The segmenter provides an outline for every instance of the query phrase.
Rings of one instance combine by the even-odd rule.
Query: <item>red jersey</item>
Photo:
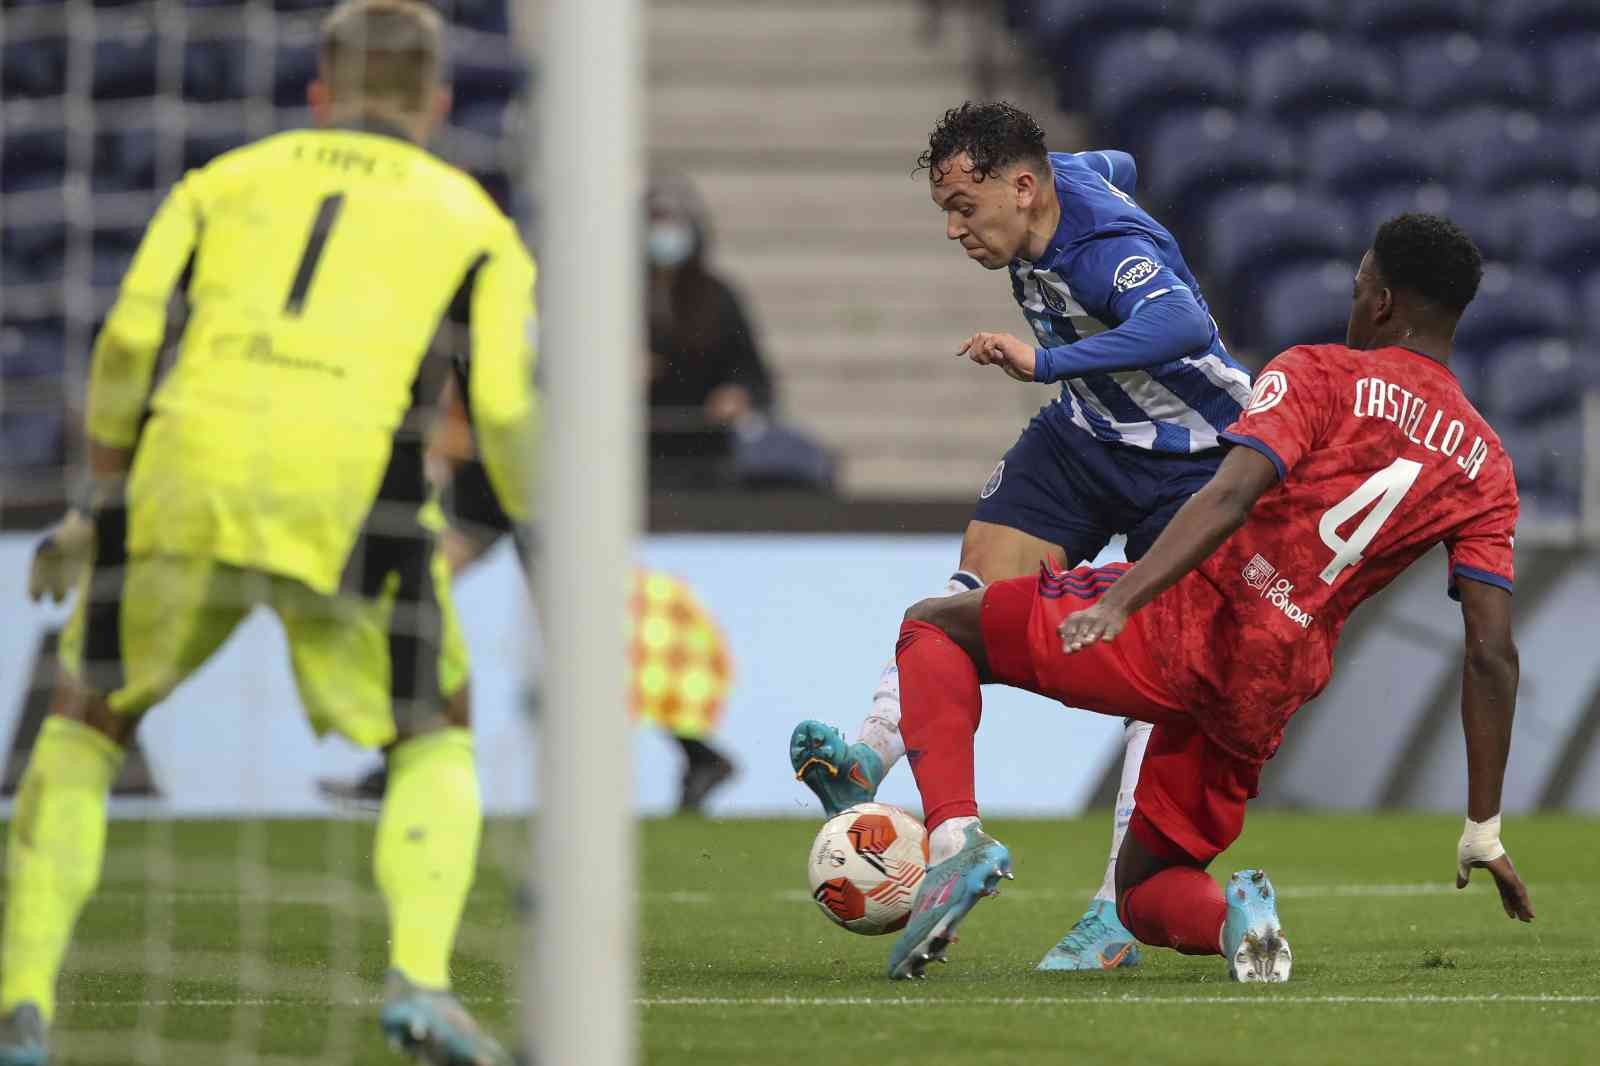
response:
[[[1245,759],[1266,759],[1276,750],[1287,718],[1324,688],[1331,674],[1334,645],[1351,612],[1439,542],[1448,547],[1450,594],[1461,577],[1511,589],[1514,534],[1519,507],[1512,466],[1497,436],[1467,399],[1450,370],[1435,360],[1398,346],[1361,352],[1338,345],[1292,347],[1272,361],[1258,378],[1250,403],[1222,438],[1260,452],[1276,466],[1281,482],[1263,494],[1244,525],[1201,565],[1139,612],[1159,672],[1214,742]]]

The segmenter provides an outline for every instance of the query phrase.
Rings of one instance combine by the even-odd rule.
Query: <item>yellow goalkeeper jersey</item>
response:
[[[129,480],[129,552],[194,555],[292,577],[325,594],[337,589],[363,531],[399,536],[416,527],[426,500],[421,445],[432,405],[452,364],[464,389],[485,466],[507,512],[526,517],[525,474],[536,429],[537,407],[532,385],[534,265],[513,225],[472,179],[399,136],[371,127],[285,132],[222,156],[179,182],[152,219],[94,349],[87,412],[87,432],[100,443],[135,449]],[[181,315],[182,330],[170,364],[157,369],[158,359]]]

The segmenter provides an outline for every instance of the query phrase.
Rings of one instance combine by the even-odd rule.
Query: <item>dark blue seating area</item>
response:
[[[5,28],[0,50],[0,374],[0,500],[13,505],[59,493],[72,420],[92,338],[159,198],[181,174],[257,137],[306,122],[306,85],[316,75],[315,31],[331,0],[274,0],[267,6],[235,0],[94,0],[92,22],[60,0],[3,0]],[[438,0],[436,7],[453,22],[450,73],[455,111],[433,147],[478,177],[501,204],[512,211],[513,176],[507,168],[520,162],[519,148],[508,140],[507,106],[525,89],[526,66],[509,41],[507,0]]]
[[[1139,199],[1178,234],[1231,343],[1256,364],[1292,343],[1342,339],[1354,266],[1379,222],[1405,211],[1446,212],[1475,236],[1489,264],[1481,294],[1461,323],[1456,360],[1464,387],[1507,438],[1528,497],[1539,514],[1574,514],[1579,482],[1581,395],[1600,385],[1600,2],[1590,0],[1195,0],[1142,0],[1111,5],[1095,0],[1010,0],[1007,21],[1057,79],[1057,97],[1095,125],[1097,146],[1130,149],[1140,162]]]

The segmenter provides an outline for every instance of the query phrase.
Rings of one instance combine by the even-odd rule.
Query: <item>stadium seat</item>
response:
[[[161,145],[157,130],[147,126],[130,126],[126,128],[102,127],[96,131],[91,176],[92,187],[97,193],[155,188],[158,155]]]
[[[1327,28],[1331,21],[1334,5],[1328,0],[1199,0],[1194,5],[1196,27],[1225,42],[1234,49],[1249,48],[1267,38]]]
[[[1109,5],[1100,0],[1041,0],[1033,4],[1026,38],[1035,42],[1051,58],[1059,60],[1063,57],[1088,55],[1105,46],[1108,41],[1121,35],[1161,27],[1182,27],[1189,21],[1191,5],[1183,0],[1133,0]]]
[[[1515,340],[1569,335],[1575,319],[1565,280],[1561,277],[1527,269],[1514,271],[1501,264],[1492,264],[1486,268],[1479,292],[1462,317],[1457,329],[1456,343],[1466,351],[1486,352]]]
[[[65,416],[60,412],[34,410],[16,411],[8,409],[0,413],[0,461],[6,468],[14,470],[35,467],[57,466],[61,463],[65,438]]]
[[[0,261],[3,265],[3,276],[9,280],[35,283],[56,281],[61,277],[67,245],[67,229],[64,218],[56,217],[35,224],[10,217],[0,235]]]
[[[243,99],[247,94],[246,73],[248,69],[246,41],[235,38],[223,40],[189,41],[184,49],[183,95],[186,99],[201,102],[214,102]]]
[[[64,333],[60,320],[42,319],[38,320],[8,320],[0,324],[0,377],[10,380],[61,375],[64,371]]]
[[[1585,350],[1589,358],[1600,356],[1600,272],[1594,272],[1580,279],[1577,288],[1583,324],[1588,340]]]
[[[1224,51],[1203,38],[1179,36],[1167,30],[1153,30],[1134,39],[1118,41],[1094,59],[1092,77],[1092,111],[1104,130],[1118,143],[1137,143],[1163,116],[1179,110],[1196,110],[1212,106],[1230,106],[1238,101],[1238,89],[1234,60]]]
[[[120,284],[144,231],[142,227],[96,228],[92,236],[92,251],[91,282],[95,287],[114,288]]]
[[[1256,345],[1268,358],[1296,344],[1343,343],[1350,311],[1354,264],[1343,260],[1330,260],[1322,263],[1309,263],[1290,268],[1262,283],[1259,326],[1253,333],[1259,339]]]
[[[1600,268],[1600,192],[1589,185],[1573,188],[1533,188],[1504,204],[1498,213],[1496,238],[1501,247],[1514,248],[1519,261],[1563,277],[1586,275]]]
[[[27,128],[9,127],[0,140],[0,192],[10,193],[59,186],[66,178],[67,146],[67,132],[61,128]]]
[[[1558,110],[1575,118],[1588,118],[1600,110],[1600,58],[1600,34],[1584,34],[1555,41],[1542,52],[1542,64],[1548,75],[1549,97]]]
[[[450,124],[497,141],[506,136],[507,120],[507,108],[501,100],[480,100],[465,105],[453,107],[450,116]]]
[[[1590,121],[1580,121],[1569,129],[1573,158],[1586,181],[1600,180],[1600,122]]]
[[[1290,181],[1295,177],[1295,152],[1292,138],[1278,126],[1216,108],[1202,113],[1178,116],[1161,123],[1148,138],[1147,160],[1141,160],[1142,173],[1149,175],[1149,191],[1141,194],[1140,201],[1179,223],[1189,220],[1198,223],[1210,203],[1221,194],[1250,185]]]
[[[1585,180],[1578,158],[1582,152],[1565,134],[1526,111],[1507,112],[1495,109],[1474,109],[1438,122],[1426,132],[1427,148],[1443,168],[1448,165],[1465,185],[1484,194],[1505,194],[1522,187],[1544,183],[1575,186]]]
[[[1488,410],[1498,419],[1527,422],[1571,409],[1584,390],[1600,383],[1594,359],[1585,360],[1565,338],[1544,337],[1517,341],[1495,348],[1485,361],[1485,392],[1489,400]]]
[[[1208,282],[1223,285],[1235,306],[1243,299],[1254,300],[1254,294],[1265,281],[1296,260],[1324,261],[1350,255],[1356,241],[1349,210],[1337,201],[1302,188],[1274,184],[1225,195],[1209,210],[1206,223]],[[1351,260],[1350,273],[1354,273],[1355,262]]]
[[[0,97],[8,99],[19,97],[47,97],[63,94],[66,89],[68,47],[66,38],[59,33],[10,39],[0,49]]]
[[[1311,125],[1305,147],[1307,175],[1331,194],[1338,195],[1358,190],[1365,195],[1375,195],[1392,188],[1415,189],[1441,177],[1437,163],[1426,150],[1415,126],[1406,118],[1391,118],[1378,111],[1366,111],[1328,116]]]
[[[183,148],[183,167],[189,169],[204,166],[219,155],[248,143],[250,139],[248,133],[242,129],[216,131],[205,133],[191,133],[185,137]]]
[[[1477,0],[1345,0],[1341,5],[1344,29],[1361,34],[1378,43],[1407,34],[1477,30],[1480,24]]]
[[[1495,38],[1520,47],[1532,42],[1552,40],[1576,33],[1600,31],[1600,5],[1590,0],[1515,0],[1515,2],[1496,2],[1485,5],[1488,30]]]
[[[471,103],[485,100],[506,101],[520,92],[527,78],[527,66],[504,39],[477,37],[456,51],[451,60],[451,75],[454,95],[458,102]]]
[[[1540,82],[1532,60],[1523,52],[1500,43],[1485,42],[1464,33],[1418,39],[1408,43],[1401,51],[1405,102],[1413,110],[1434,115],[1478,105],[1492,105],[1510,108],[1542,106]]]
[[[317,71],[317,57],[314,48],[308,46],[279,46],[275,56],[273,75],[274,82],[273,103],[280,108],[299,108],[306,104],[307,85],[315,78]]]
[[[1469,400],[1482,411],[1483,384],[1482,379],[1484,373],[1482,362],[1472,354],[1457,350],[1452,350],[1449,367]]]
[[[447,9],[450,18],[454,24],[487,33],[507,35],[510,31],[507,0],[456,0]]]
[[[1284,121],[1303,121],[1331,111],[1346,111],[1362,108],[1386,108],[1394,101],[1396,86],[1389,67],[1357,39],[1335,39],[1322,34],[1308,34],[1259,48],[1249,64],[1248,95],[1252,109]]]
[[[135,98],[153,96],[157,88],[158,56],[158,36],[147,30],[134,30],[99,39],[95,44],[91,88],[93,97],[98,100]]]
[[[1491,258],[1508,257],[1499,242],[1499,231],[1490,215],[1490,208],[1485,198],[1435,183],[1395,187],[1371,196],[1358,192],[1348,201],[1356,215],[1361,241],[1369,244],[1380,223],[1404,213],[1442,214],[1451,218],[1464,228],[1485,255]]]
[[[1494,426],[1515,470],[1524,519],[1554,519],[1575,517],[1581,490],[1583,471],[1583,429],[1581,412],[1570,406],[1566,411],[1523,422],[1500,418]]]

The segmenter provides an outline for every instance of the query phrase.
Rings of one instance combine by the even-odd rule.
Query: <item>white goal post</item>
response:
[[[641,215],[640,85],[643,76],[639,0],[525,0],[524,27],[539,27],[528,51],[538,64],[538,130],[530,142],[539,228],[540,303],[539,346],[545,383],[542,479],[536,496],[543,547],[535,577],[543,624],[545,670],[538,733],[540,792],[530,865],[535,891],[535,931],[523,969],[525,1036],[540,1066],[626,1066],[634,1058],[635,876],[631,722],[627,709],[625,623],[641,497],[641,395],[635,363],[642,344],[640,237]]]

